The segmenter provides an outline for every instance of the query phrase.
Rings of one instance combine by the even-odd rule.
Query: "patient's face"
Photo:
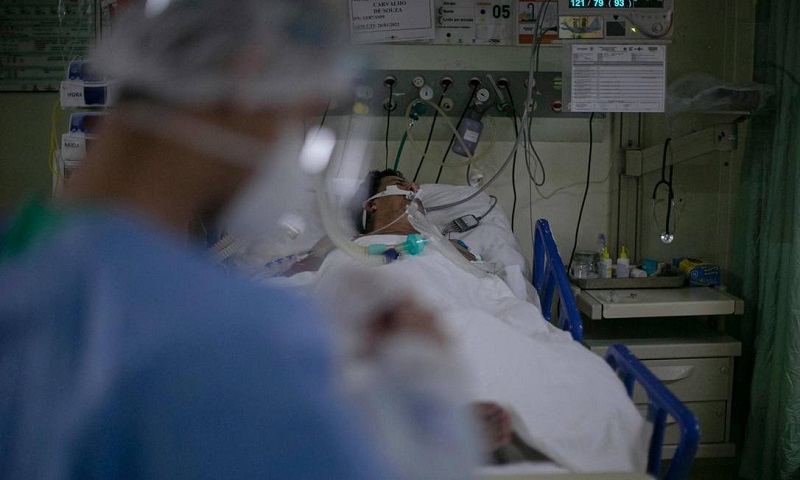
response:
[[[373,213],[375,217],[375,221],[373,230],[378,228],[404,214],[410,201],[403,196],[397,195],[390,195],[371,200],[376,209]],[[417,192],[419,188],[415,183],[398,176],[388,176],[381,179],[376,194],[385,191],[388,187],[393,185],[402,190]],[[404,217],[393,226],[401,230],[414,230]]]
[[[382,197],[374,200],[379,209],[388,212],[388,211],[402,213],[411,202],[404,197],[399,195],[391,195],[386,197]],[[413,182],[398,176],[386,176],[380,180],[377,193],[383,192],[390,186],[397,186],[399,189],[407,191],[418,192],[419,188],[417,184]]]

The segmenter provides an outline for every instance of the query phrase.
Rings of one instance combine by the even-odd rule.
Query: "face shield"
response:
[[[259,262],[309,249],[324,236],[327,228],[339,227],[345,236],[356,231],[352,219],[356,193],[368,170],[365,154],[370,121],[358,116],[328,118],[320,129],[318,118],[305,116],[312,98],[324,106],[326,100],[343,106],[350,100],[354,79],[364,65],[346,49],[347,33],[338,27],[347,25],[347,5],[323,0],[299,2],[285,1],[241,0],[233,3],[222,0],[151,0],[129,6],[117,17],[111,35],[94,49],[90,61],[95,69],[114,82],[120,108],[124,107],[128,127],[168,138],[206,156],[254,170],[254,175],[220,216],[216,228],[229,234],[236,243],[258,252]],[[249,115],[255,112],[274,112],[278,132],[268,142],[192,112],[213,112],[220,108]]]
[[[334,120],[331,126],[314,127],[305,132],[298,126],[286,132],[261,164],[255,176],[220,219],[219,227],[240,243],[239,254],[240,262],[257,267],[282,259],[284,266],[308,252],[326,236],[348,242],[357,233],[353,218],[360,209],[360,188],[369,166],[365,151],[367,142],[366,131],[370,129],[369,122],[359,118],[351,118],[347,129],[337,128],[341,122]]]

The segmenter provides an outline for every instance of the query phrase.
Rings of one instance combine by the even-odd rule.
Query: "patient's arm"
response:
[[[308,256],[304,259],[297,262],[290,268],[281,274],[281,276],[289,277],[298,273],[308,271],[318,271],[322,263],[330,252],[335,249],[335,246],[328,236],[326,235],[316,243],[308,253]]]
[[[382,312],[378,312],[368,324],[365,343],[365,349],[367,354],[374,354],[388,338],[397,333],[412,333],[430,339],[443,346],[447,344],[447,339],[434,314],[429,310],[423,307],[407,295],[400,298],[395,302],[386,307]]]
[[[410,297],[401,297],[397,302],[391,305],[384,311],[374,316],[372,321],[368,325],[365,346],[367,355],[376,353],[387,339],[397,333],[414,333],[433,340],[444,347],[447,343],[447,339],[440,327],[433,313],[417,303]],[[486,452],[492,452],[511,443],[513,436],[510,415],[504,408],[494,402],[472,402],[472,408],[480,426],[482,438]]]

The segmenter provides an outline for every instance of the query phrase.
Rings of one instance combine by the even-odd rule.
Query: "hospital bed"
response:
[[[480,224],[476,229],[453,235],[489,262],[498,265],[503,278],[515,295],[537,305],[544,319],[570,334],[573,340],[582,342],[582,323],[565,269],[546,219],[536,222],[533,241],[534,251],[532,273],[507,220],[501,209],[492,209],[493,202],[484,192],[465,203],[445,209],[430,212],[427,218],[440,227],[463,215],[475,215],[481,218]],[[631,397],[634,383],[640,383],[649,398],[648,420],[653,425],[648,451],[647,474],[659,478],[664,432],[668,416],[674,419],[681,428],[681,440],[665,478],[674,479],[686,478],[697,449],[699,429],[696,419],[676,397],[672,394],[623,345],[615,345],[608,349],[606,361],[617,374]],[[427,206],[446,204],[468,197],[476,191],[471,186],[423,185],[421,199]],[[555,402],[563,404],[558,415],[570,415],[571,408],[591,409],[595,398],[574,399],[580,394],[571,389],[573,398],[556,397]],[[553,365],[555,376],[568,375],[569,370]],[[552,473],[557,464],[552,463],[536,473]],[[625,395],[620,388],[619,401],[624,401]],[[596,442],[602,436],[595,436],[588,443]],[[599,410],[595,415],[600,422],[602,414]],[[575,450],[575,456],[586,452]],[[568,471],[561,468],[560,473]]]
[[[655,478],[660,478],[661,454],[665,429],[668,416],[674,419],[680,427],[681,438],[664,479],[675,480],[687,478],[690,468],[698,447],[700,431],[697,419],[624,345],[616,344],[608,348],[605,359],[625,385],[628,395],[632,397],[635,383],[639,383],[644,389],[648,398],[648,420],[654,424],[649,447],[647,472]],[[556,326],[570,332],[575,341],[582,342],[582,322],[564,266],[547,221],[540,218],[536,223],[534,242],[534,261],[532,282],[539,295],[544,318],[550,321],[556,295],[559,301]]]
[[[530,280],[538,296],[539,306],[545,320],[570,333],[575,342],[583,342],[582,321],[567,274],[567,270],[560,255],[547,220],[541,219],[536,222],[533,238],[533,261],[532,272],[526,273],[521,252],[513,252],[518,245],[505,215],[499,209],[488,214],[474,232],[469,232],[462,237],[468,244],[473,245],[480,251],[488,250],[487,258],[500,261],[507,266],[518,264],[520,269]],[[680,442],[663,478],[674,480],[686,478],[696,453],[699,441],[699,424],[693,414],[623,345],[612,345],[604,358],[625,385],[628,395],[632,397],[634,385],[639,383],[648,396],[648,410],[647,419],[654,425],[648,451],[647,474],[660,479],[661,457],[664,435],[668,416],[680,427]],[[466,198],[474,190],[469,187],[423,185],[422,192],[428,191],[426,204],[448,203],[461,198]],[[448,209],[447,213],[433,212],[434,222],[444,224],[448,219],[471,213],[480,215],[490,203],[488,196],[484,195],[462,205]]]

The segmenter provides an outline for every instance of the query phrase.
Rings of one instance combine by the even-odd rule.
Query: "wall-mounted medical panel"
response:
[[[410,106],[421,99],[438,104],[447,115],[458,118],[466,107],[477,100],[483,103],[483,114],[493,116],[511,116],[514,111],[518,117],[522,115],[528,91],[528,73],[521,71],[494,71],[472,70],[451,71],[439,70],[372,70],[363,75],[354,87],[353,95],[360,113],[377,116],[408,116]],[[562,103],[563,80],[560,72],[537,72],[534,77],[532,96],[533,101],[532,116],[548,118],[588,118],[588,113],[566,113]],[[333,105],[329,113],[336,114],[347,114],[351,105]],[[431,106],[425,110],[432,115],[434,110]]]

